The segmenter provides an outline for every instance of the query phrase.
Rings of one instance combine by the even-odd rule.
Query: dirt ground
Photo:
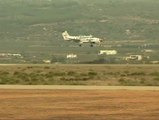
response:
[[[155,91],[121,90],[18,90],[0,89],[0,120],[159,120],[159,91]]]

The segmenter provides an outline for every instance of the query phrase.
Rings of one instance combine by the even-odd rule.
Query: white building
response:
[[[127,57],[125,57],[125,60],[134,60],[141,61],[143,59],[142,55],[131,55]]]
[[[15,57],[22,58],[24,57],[20,54],[17,54],[13,53],[15,54],[9,53],[0,53],[0,57]]]
[[[159,61],[150,61],[150,63],[155,64],[159,64]]]
[[[69,54],[65,57],[68,59],[77,58],[77,55],[72,53],[73,54]]]
[[[99,55],[104,55],[102,54],[109,55],[116,55],[117,53],[117,51],[115,50],[100,50]]]
[[[52,63],[51,62],[51,60],[43,60],[43,63],[48,64]]]
[[[146,49],[142,51],[146,53],[151,53],[155,51],[150,49]]]

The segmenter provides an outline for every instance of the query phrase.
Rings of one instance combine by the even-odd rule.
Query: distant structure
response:
[[[65,57],[68,59],[69,59],[77,58],[77,55],[72,53],[70,54],[69,54]]]
[[[126,31],[125,29],[126,35],[130,35],[131,33],[130,29],[127,29]]]
[[[51,60],[43,60],[43,63],[48,64],[52,63],[51,62]]]
[[[141,61],[143,59],[142,55],[130,55],[130,56],[123,58],[128,61],[129,60],[134,60]]]
[[[149,49],[148,49],[144,49],[143,52],[148,53],[152,53],[156,51]]]
[[[0,57],[15,57],[22,58],[24,57],[20,54],[16,54],[8,53],[0,53]]]
[[[150,61],[151,64],[159,64],[159,61]]]
[[[109,55],[116,55],[117,53],[117,51],[115,50],[100,50],[99,55],[104,55],[102,54]]]

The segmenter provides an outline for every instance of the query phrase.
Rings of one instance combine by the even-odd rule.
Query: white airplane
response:
[[[83,43],[90,43],[90,45],[92,48],[94,43],[95,44],[101,45],[102,40],[99,38],[93,37],[92,35],[86,36],[73,36],[69,35],[67,31],[66,31],[62,33],[63,39],[67,41],[74,41],[79,43],[79,46],[82,46]]]

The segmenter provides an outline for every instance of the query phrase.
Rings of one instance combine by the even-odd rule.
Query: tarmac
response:
[[[0,89],[41,89],[41,90],[45,89],[48,90],[46,89],[50,90],[48,89],[53,90],[146,90],[157,91],[159,90],[159,86],[90,86],[74,85],[0,85]]]

